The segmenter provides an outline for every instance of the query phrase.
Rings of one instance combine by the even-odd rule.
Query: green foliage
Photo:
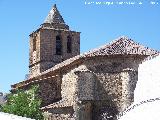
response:
[[[2,105],[0,105],[0,113],[2,110]]]
[[[14,94],[12,94],[12,93],[8,95],[8,99],[6,104],[2,106],[2,111],[5,112],[12,114],[14,114],[20,116],[31,118],[38,120],[42,120],[43,118],[42,112],[40,110],[41,101],[38,97],[37,95],[38,89],[40,87],[36,86],[32,86],[30,90],[26,91],[22,90],[16,90],[18,91]]]

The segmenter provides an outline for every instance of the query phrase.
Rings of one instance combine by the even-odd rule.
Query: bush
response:
[[[39,87],[37,86],[32,86],[30,90],[26,91],[22,90],[17,90],[15,94],[12,93],[8,95],[8,99],[6,104],[2,106],[2,111],[7,113],[14,114],[20,116],[26,117],[38,120],[42,120],[43,118],[42,112],[40,110],[41,100],[39,99],[37,94],[38,90]]]

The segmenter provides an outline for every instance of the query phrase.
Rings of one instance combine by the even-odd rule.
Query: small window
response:
[[[70,36],[68,36],[67,39],[67,53],[71,53],[72,51],[72,40]]]
[[[60,36],[56,36],[56,53],[57,55],[61,55],[62,49],[62,44]]]
[[[33,51],[36,51],[36,38],[34,38],[33,41]]]

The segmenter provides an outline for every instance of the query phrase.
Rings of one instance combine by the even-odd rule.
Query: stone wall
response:
[[[58,30],[53,28],[47,27],[43,27],[38,30],[30,35],[30,74],[32,76],[34,76],[46,70],[63,61],[72,57],[80,54],[80,33],[78,32],[67,30]],[[56,37],[58,34],[61,38],[62,44],[62,54],[60,55],[56,55]],[[67,53],[67,37],[70,36],[72,41],[71,45],[72,51],[71,53]],[[34,45],[36,45],[36,49],[34,49]]]
[[[92,113],[93,115],[92,110],[92,103],[89,101],[80,101],[76,103],[75,110],[75,120],[92,120]]]
[[[73,104],[75,93],[75,83],[77,82],[77,78],[79,78],[75,75],[74,71],[75,73],[75,69],[74,69],[70,71],[67,72],[69,73],[63,74],[61,88],[61,92],[62,100],[67,101],[69,105]]]
[[[95,83],[96,79],[94,74],[90,71],[87,71],[87,69],[83,71],[84,70],[79,69],[79,71],[75,71],[75,73],[78,77],[78,78],[75,85],[75,90],[76,88],[75,94],[75,98],[77,101],[81,101],[86,100],[84,101],[89,100],[94,100],[95,94]]]
[[[74,112],[73,107],[66,107],[64,108],[55,108],[51,110],[49,110],[49,111],[44,113],[45,120],[76,120],[74,118],[74,114],[73,116]]]
[[[40,65],[36,63],[39,63],[40,59],[40,32],[38,31],[36,32],[34,32],[34,33],[30,35],[30,39],[29,50],[29,74],[34,76],[38,74],[39,72],[40,74]]]
[[[41,44],[40,42],[41,49],[40,47],[41,51],[40,50],[41,54],[41,60],[44,61],[51,61],[55,63],[59,63],[62,62],[62,61],[72,57],[76,55],[80,54],[80,44],[79,46],[80,40],[80,33],[71,31],[58,30],[46,28],[45,28],[41,30]],[[60,35],[62,43],[62,55],[56,55],[56,36],[59,35]],[[70,34],[72,41],[72,53],[67,53],[67,36],[69,36]]]
[[[57,77],[55,78],[47,79],[40,82],[39,85],[40,86],[39,95],[42,100],[42,106],[48,105],[53,103],[54,102],[55,102],[61,99],[61,95],[60,82],[61,82],[59,77]]]
[[[7,99],[7,94],[2,94],[4,93],[0,92],[0,105],[2,105],[6,103]]]
[[[81,120],[85,119],[89,120],[94,119],[100,119],[103,117],[107,117],[112,116],[113,119],[117,113],[122,111],[132,103],[134,98],[134,90],[136,86],[138,72],[138,65],[142,58],[136,58],[127,56],[122,58],[118,56],[110,57],[98,57],[86,58],[80,65],[76,65],[72,68],[64,69],[59,73],[59,77],[48,80],[44,80],[40,85],[42,93],[44,104],[48,105],[53,103],[53,107],[46,111],[50,114],[51,112],[51,119],[59,116],[58,120],[66,116],[71,116],[70,113],[65,115],[65,108],[72,107],[74,112],[73,113],[74,118]],[[56,103],[55,98],[61,98]],[[57,109],[64,112],[58,113],[57,114]],[[56,96],[59,95],[59,97]]]
[[[116,120],[115,117],[118,112],[117,108],[112,102],[104,100],[98,100],[100,101],[96,101],[92,102],[92,119],[90,120]]]
[[[38,81],[25,86],[23,89],[25,90],[29,90],[30,89],[32,85],[39,85],[39,88],[38,93],[39,97],[42,101],[42,105],[41,105],[42,107],[53,103],[54,102],[55,102],[61,99],[61,81],[60,76],[56,76],[56,77],[44,79]]]
[[[130,70],[126,70],[128,71],[123,71],[121,74],[122,78],[121,78],[123,82],[122,83],[122,95],[121,104],[122,102],[121,107],[121,111],[123,111],[128,107],[134,102],[134,93],[138,79],[138,71]]]
[[[136,60],[134,57],[128,57],[124,58],[118,57],[112,58],[106,57],[98,58],[99,57],[88,60],[85,61],[86,66],[96,77],[94,90],[95,92],[94,93],[95,95],[94,100],[104,100],[109,101],[115,104],[118,110],[120,111],[124,110],[124,108],[130,105],[133,101],[134,96],[133,94],[137,80],[138,70],[138,64],[139,64],[141,60],[137,58]],[[127,105],[123,107],[122,107],[125,103]]]
[[[114,116],[116,112],[116,114],[121,111],[122,111],[132,103],[134,98],[134,90],[136,86],[138,72],[138,65],[141,60],[142,59],[135,59],[130,57],[122,58],[119,57],[117,58],[100,57],[100,58],[97,57],[95,58],[84,60],[84,61],[80,66],[76,67],[70,71],[68,69],[65,74],[63,74],[61,87],[61,91],[62,99],[66,100],[71,105],[73,105],[73,108],[75,112],[76,117],[78,117],[77,119],[81,120],[82,118],[81,114],[85,115],[87,109],[90,111],[86,117],[91,118],[99,119],[100,115],[110,114]],[[107,109],[111,109],[111,114]],[[90,103],[90,107],[86,107],[89,105]],[[108,113],[105,112],[107,111]]]

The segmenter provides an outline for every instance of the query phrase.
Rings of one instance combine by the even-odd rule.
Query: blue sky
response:
[[[81,53],[97,47],[107,43],[120,36],[127,36],[142,44],[155,49],[160,50],[160,12],[160,0],[151,0],[159,3],[159,4],[152,5],[149,0],[141,0],[143,4],[141,5],[137,3],[141,1],[136,0],[132,1],[138,4],[132,5],[127,5],[126,3],[122,5],[115,4],[111,5],[102,4],[98,5],[94,4],[85,4],[85,2],[95,2],[97,1],[102,2],[117,1],[115,0],[56,0],[58,1],[50,0],[0,0],[0,42],[1,40],[0,53],[1,57],[0,62],[1,69],[0,70],[0,91],[4,92],[8,92],[10,89],[10,85],[18,82],[23,80],[28,72],[29,54],[29,34],[33,31],[37,29],[43,22],[48,13],[53,5],[56,3],[59,10],[65,21],[70,27],[70,29],[81,32]],[[126,1],[124,0],[116,0],[119,1]]]

